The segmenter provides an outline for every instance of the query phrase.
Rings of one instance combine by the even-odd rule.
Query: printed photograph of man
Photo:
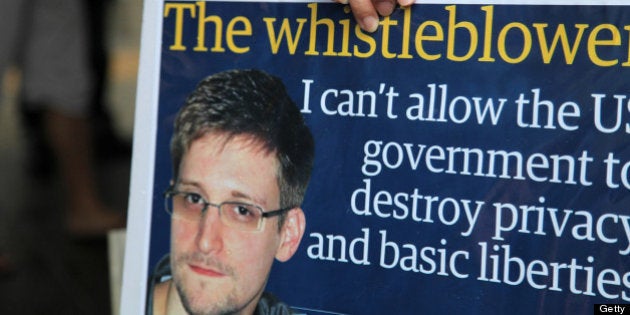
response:
[[[258,70],[230,70],[204,78],[189,96],[175,119],[171,148],[173,176],[170,186],[164,194],[166,211],[171,215],[171,253],[158,264],[148,294],[146,314],[291,314],[291,309],[264,290],[274,260],[284,262],[290,259],[297,249],[305,230],[305,216],[301,206],[311,173],[314,156],[314,140],[297,106],[290,98],[282,82],[277,78]]]

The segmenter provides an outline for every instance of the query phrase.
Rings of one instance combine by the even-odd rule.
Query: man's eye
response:
[[[245,223],[251,224],[256,222],[260,219],[261,213],[258,208],[254,206],[245,204],[230,204],[229,210],[229,214],[227,214],[234,222]]]
[[[184,198],[187,204],[204,204],[205,201],[204,200],[199,194],[193,193],[185,193],[184,196]]]
[[[252,209],[245,205],[235,205],[234,210],[235,214],[246,217],[247,216],[251,216],[255,215],[255,214]]]

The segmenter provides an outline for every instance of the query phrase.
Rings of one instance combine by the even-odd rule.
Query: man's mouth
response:
[[[203,267],[198,265],[190,264],[189,265],[190,269],[194,272],[200,275],[210,277],[223,277],[226,275],[225,274],[216,269],[215,269],[208,267]]]

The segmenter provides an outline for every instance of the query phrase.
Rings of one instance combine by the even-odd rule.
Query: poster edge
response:
[[[144,314],[147,282],[151,216],[157,128],[158,102],[162,23],[161,14],[164,0],[143,0],[141,39],[135,107],[133,143],[128,209],[128,215],[121,295],[120,314]]]
[[[414,0],[414,4],[448,4],[452,5],[461,4],[492,5],[581,5],[604,6],[628,6],[627,0],[603,0],[599,1],[589,0],[484,0]],[[333,3],[338,0],[202,0],[206,2],[256,2],[279,3],[311,3],[315,2],[320,3]],[[170,0],[167,2],[190,2],[193,0]],[[166,0],[162,0],[162,2],[166,2]]]

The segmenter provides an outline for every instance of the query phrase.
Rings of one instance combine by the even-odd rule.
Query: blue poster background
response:
[[[187,49],[179,52],[169,48],[177,38],[175,14],[164,17],[153,213],[149,269],[169,250],[169,216],[163,211],[162,194],[172,177],[168,147],[174,115],[199,80],[213,73],[232,68],[259,68],[282,78],[313,132],[316,140],[315,169],[303,207],[307,217],[307,228],[299,250],[289,262],[275,264],[267,289],[309,314],[416,314],[420,313],[483,314],[591,314],[595,303],[630,303],[630,264],[627,226],[630,204],[628,169],[623,166],[630,161],[630,142],[626,124],[630,124],[629,87],[628,55],[630,7],[604,6],[493,5],[492,62],[480,62],[487,13],[481,5],[455,5],[455,22],[469,21],[479,29],[478,49],[467,62],[446,59],[446,41],[425,42],[424,50],[433,55],[442,54],[436,61],[420,58],[415,50],[415,42],[408,42],[410,58],[401,58],[406,11],[398,8],[389,20],[399,23],[388,27],[388,47],[379,46],[370,58],[323,54],[327,49],[326,26],[317,26],[316,55],[309,55],[309,21],[293,55],[283,43],[274,54],[263,18],[277,18],[276,29],[282,19],[311,18],[312,8],[305,3],[207,2],[205,14],[222,17],[225,26],[233,17],[245,17],[253,23],[253,36],[236,38],[235,45],[250,48],[247,53],[194,51],[197,41],[197,20],[184,13],[182,42]],[[572,177],[563,167],[552,181],[553,174],[541,166],[532,172],[540,180],[533,180],[526,172],[519,179],[513,167],[506,171],[510,176],[489,176],[487,152],[516,152],[537,162],[555,155],[574,157],[574,183],[564,179]],[[543,63],[533,23],[548,23],[550,40],[557,24],[565,24],[569,40],[579,35],[575,25],[590,25],[571,65],[558,50],[550,63]],[[616,66],[595,66],[583,45],[594,25],[610,24],[620,30],[620,45],[597,48],[601,59],[620,59]],[[450,13],[445,4],[415,4],[409,11],[412,40],[418,26],[429,20],[448,26]],[[334,51],[343,51],[343,20],[354,28],[353,16],[339,4],[318,3],[316,16],[333,20],[336,27]],[[471,158],[469,173],[458,171],[464,162],[461,154],[450,164],[438,155],[440,148],[478,149],[485,154],[486,169],[476,170],[477,160]],[[496,51],[502,28],[512,25],[505,39],[506,55],[516,58],[527,39],[512,22],[528,26],[534,44],[527,58],[517,63],[504,62]],[[474,98],[483,105],[491,98],[496,106],[505,99],[498,120],[478,122]],[[456,33],[454,54],[464,56],[472,39],[462,27]],[[377,102],[373,113],[366,100],[362,114],[359,109],[359,91],[373,91]],[[408,119],[408,108],[418,104],[419,94],[424,98],[424,119]],[[546,106],[539,107],[539,126],[533,126],[535,98],[540,103],[554,103],[550,122]],[[601,96],[601,123],[612,132],[604,132],[594,123],[596,94]],[[423,155],[433,146],[432,170],[423,156],[411,167],[420,149],[425,144]],[[467,202],[471,210],[481,209],[471,229],[464,207]],[[564,129],[557,113],[579,107],[579,117],[563,116]],[[382,44],[385,30],[383,26],[369,37]],[[351,36],[350,47],[365,51],[367,46]],[[213,48],[214,28],[206,30],[207,48]],[[519,110],[516,101],[520,98],[530,101]],[[429,119],[429,103],[434,105],[434,119]],[[374,153],[382,153],[365,161],[367,152]],[[502,174],[501,164],[497,161],[495,174]],[[400,57],[388,58],[384,51]],[[613,36],[603,31],[600,38]]]

